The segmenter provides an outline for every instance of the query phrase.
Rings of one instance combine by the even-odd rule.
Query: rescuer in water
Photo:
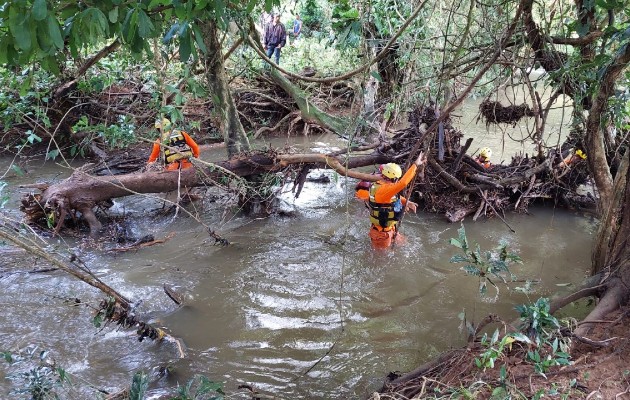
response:
[[[404,210],[416,212],[417,204],[399,195],[412,180],[417,172],[417,168],[425,162],[422,152],[403,176],[401,168],[398,164],[392,163],[381,165],[380,170],[381,179],[371,184],[361,181],[356,188],[356,198],[366,201],[370,212],[371,228],[369,234],[374,248],[384,249],[390,247],[397,235],[398,224],[402,217]]]

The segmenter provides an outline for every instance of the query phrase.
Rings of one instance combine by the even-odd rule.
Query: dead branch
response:
[[[85,62],[74,74],[75,78],[69,81],[64,83],[57,88],[54,93],[53,98],[60,98],[64,96],[71,90],[75,87],[77,83],[83,76],[87,71],[91,67],[103,58],[113,52],[119,48],[121,44],[117,38],[109,45],[102,49],[96,54]]]

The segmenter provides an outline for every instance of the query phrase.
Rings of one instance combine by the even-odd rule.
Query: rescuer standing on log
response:
[[[397,234],[398,224],[402,217],[404,210],[409,210],[416,213],[417,204],[404,198],[400,194],[415,176],[418,167],[424,163],[422,152],[403,176],[400,166],[394,163],[383,164],[380,169],[383,178],[371,184],[368,191],[368,207],[370,211],[370,216],[371,228],[369,234],[372,244],[374,248],[383,249],[390,247]],[[357,197],[361,198],[365,196],[365,190],[357,191]]]
[[[199,148],[195,141],[185,132],[172,128],[172,124],[167,118],[163,118],[155,123],[155,128],[160,130],[162,138],[158,138],[153,145],[152,151],[147,163],[155,162],[163,150],[163,159],[166,170],[174,170],[190,168],[192,164],[188,159],[192,157],[199,158]],[[162,146],[159,145],[163,138],[165,146],[162,151]]]

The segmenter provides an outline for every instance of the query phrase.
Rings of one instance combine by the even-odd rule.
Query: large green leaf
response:
[[[109,31],[109,27],[107,18],[103,12],[100,9],[92,7],[84,11],[86,17],[85,18],[84,23],[89,26],[90,38],[90,42],[95,42],[102,38],[107,36]]]
[[[109,22],[114,23],[115,23],[118,21],[119,13],[119,7],[113,7],[108,13]]]
[[[149,38],[154,36],[155,32],[155,28],[153,23],[146,13],[140,9],[138,11],[138,33],[141,38]]]
[[[45,19],[48,13],[46,2],[46,0],[35,0],[33,3],[32,13],[33,19],[37,21],[41,21]]]
[[[248,14],[252,12],[255,6],[258,2],[257,0],[249,0],[248,5],[247,3],[246,13]]]
[[[190,30],[184,28],[184,33],[179,37],[179,41],[180,61],[187,62],[190,57],[192,50],[192,43],[191,39]]]
[[[26,52],[30,51],[32,45],[31,34],[29,27],[30,13],[25,11],[25,10],[14,5],[10,5],[9,14],[9,28],[14,39],[17,48]]]
[[[54,44],[57,49],[63,49],[64,45],[64,41],[61,32],[61,28],[58,21],[54,16],[49,14],[46,21],[47,27],[47,31],[53,44]]]
[[[207,54],[207,48],[204,43],[203,36],[197,24],[192,24],[192,28],[194,33],[194,38],[198,48],[203,52],[201,53]]]
[[[122,35],[124,40],[128,43],[133,43],[137,30],[137,20],[138,18],[137,9],[129,9],[125,19],[122,26]]]
[[[55,48],[50,37],[48,33],[48,28],[46,23],[38,23],[36,29],[36,35],[37,43],[39,47],[44,53],[48,54],[52,54],[55,52]]]
[[[55,57],[51,56],[48,56],[41,60],[41,64],[44,69],[56,75],[59,75],[60,73],[59,63]]]

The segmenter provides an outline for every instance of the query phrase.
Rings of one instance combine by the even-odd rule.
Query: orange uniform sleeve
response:
[[[360,190],[356,190],[355,193],[356,198],[360,200],[367,201],[369,200],[369,190],[363,189],[358,189]]]
[[[380,185],[375,194],[375,201],[378,203],[389,203],[392,197],[399,193],[409,184],[415,175],[417,170],[417,166],[413,163],[411,166],[400,179],[396,182],[392,183],[387,183]],[[404,200],[403,203],[407,203]]]
[[[148,161],[149,163],[152,162],[156,161],[160,154],[160,146],[159,144],[160,140],[158,139],[154,142],[153,146],[152,151],[149,157]]]
[[[196,143],[187,133],[182,131],[182,135],[183,135],[186,142],[190,147],[192,151],[195,158],[198,158],[200,153],[199,147]]]

